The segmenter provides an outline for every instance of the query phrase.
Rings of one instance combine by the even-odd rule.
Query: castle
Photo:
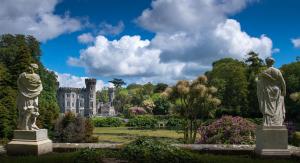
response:
[[[84,116],[89,117],[93,116],[97,114],[96,103],[96,79],[92,78],[88,79],[85,79],[86,88],[80,88],[60,87],[58,90],[57,97],[58,101],[61,111],[61,113],[72,112],[76,114],[80,114]]]

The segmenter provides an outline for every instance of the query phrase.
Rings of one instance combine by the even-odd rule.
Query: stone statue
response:
[[[263,115],[263,126],[282,126],[284,121],[285,116],[285,112],[284,97],[286,94],[286,87],[285,82],[281,73],[278,69],[274,68],[273,65],[275,62],[274,58],[269,57],[265,60],[268,67],[268,68],[261,73],[259,74],[257,84],[257,93],[259,104],[259,108]]]
[[[17,99],[17,106],[19,111],[18,128],[18,129],[23,130],[39,130],[39,129],[36,124],[36,119],[39,115],[38,100],[38,96],[41,92],[43,88],[41,80],[38,74],[34,73],[38,68],[38,64],[31,64],[28,72],[24,72],[20,74],[17,82],[19,93]]]

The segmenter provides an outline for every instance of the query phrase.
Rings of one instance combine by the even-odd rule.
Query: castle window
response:
[[[68,108],[70,106],[70,102],[68,100],[67,104]]]
[[[90,94],[90,98],[93,98],[93,94]]]
[[[74,102],[72,102],[72,107],[74,107]]]
[[[65,94],[68,96],[66,97],[70,97],[70,94],[69,93]]]
[[[72,95],[73,99],[75,96],[73,93]]]
[[[93,107],[93,102],[90,102],[90,107]]]

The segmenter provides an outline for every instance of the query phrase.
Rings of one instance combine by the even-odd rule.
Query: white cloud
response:
[[[103,22],[101,23],[99,28],[100,28],[99,34],[102,35],[117,35],[121,33],[122,31],[123,33],[124,27],[124,23],[121,21],[120,20],[116,26],[115,24],[115,26],[106,22]]]
[[[81,88],[85,87],[85,79],[89,77],[81,77],[73,75],[66,73],[59,73],[55,72],[56,76],[57,75],[59,83],[59,87],[68,87]],[[105,83],[105,82],[101,80],[97,80],[96,85],[96,90],[101,90],[105,87],[111,87],[111,84],[109,83]]]
[[[80,58],[69,58],[69,64],[75,66],[80,66],[85,67],[87,73],[100,76],[108,76],[133,77],[140,82],[156,80],[171,83],[179,79],[191,79],[209,69],[212,62],[218,59],[226,57],[232,57],[238,59],[244,58],[248,52],[253,51],[258,52],[261,58],[269,57],[275,49],[272,50],[272,40],[263,34],[258,37],[251,36],[242,30],[240,23],[236,20],[228,18],[246,7],[246,5],[255,0],[229,0],[225,1],[213,0],[157,0],[152,2],[151,8],[144,10],[140,17],[135,20],[140,26],[156,34],[152,40],[141,40],[139,36],[124,36],[119,40],[110,41],[103,36],[98,36],[94,44],[85,49],[81,50]]]
[[[300,38],[294,38],[296,39],[291,39],[292,42],[294,47],[296,48],[300,48]]]
[[[94,44],[83,50],[82,50],[79,58],[70,57],[68,61],[70,65],[74,66],[85,67],[87,74],[92,74],[98,76],[103,76],[140,77],[148,77],[164,75],[171,75],[174,77],[178,77],[184,69],[186,65],[185,63],[171,62],[173,63],[160,63],[160,50],[154,49],[149,48],[150,44],[150,40],[141,40],[140,36],[124,36],[118,40],[109,41],[106,37],[102,36],[97,36]]]
[[[77,39],[79,42],[84,44],[94,42],[95,38],[93,37],[91,33],[84,33],[80,35],[77,37]]]
[[[45,41],[56,37],[64,33],[68,33],[76,31],[80,29],[82,25],[79,20],[72,18],[67,14],[62,16],[54,14],[55,7],[60,0],[2,0],[0,7],[0,34],[10,33],[13,34],[26,34],[35,36],[39,41]]]

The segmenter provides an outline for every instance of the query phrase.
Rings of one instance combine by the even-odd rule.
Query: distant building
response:
[[[113,88],[108,88],[108,90],[109,102],[105,103],[104,103],[101,101],[100,100],[97,107],[98,109],[98,114],[101,116],[115,116],[116,114],[116,112],[114,108],[113,103],[115,96],[115,89]]]
[[[96,107],[96,79],[90,78],[92,79],[85,79],[86,88],[80,88],[60,87],[58,90],[57,97],[61,111],[61,113],[72,112],[76,114],[80,114],[84,116],[89,117],[93,116],[97,114]]]

